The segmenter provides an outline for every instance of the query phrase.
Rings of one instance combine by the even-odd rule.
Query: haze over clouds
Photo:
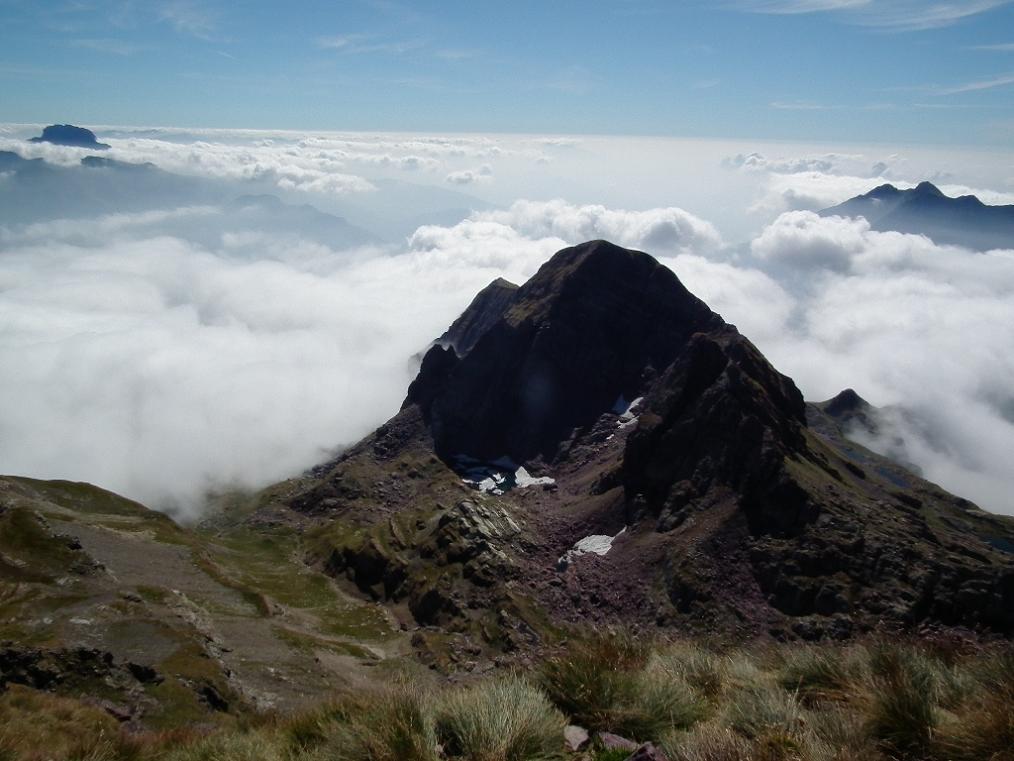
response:
[[[911,457],[931,479],[992,509],[1013,514],[1014,397],[1008,381],[1014,371],[1014,251],[975,254],[918,236],[873,232],[865,222],[811,214],[888,180],[906,188],[927,177],[944,177],[942,188],[992,188],[983,200],[1010,199],[1014,157],[1004,154],[710,141],[569,137],[326,134],[121,128],[98,131],[113,159],[143,162],[211,184],[201,203],[0,225],[0,472],[88,480],[160,507],[195,515],[208,488],[262,485],[299,472],[361,436],[398,409],[411,375],[410,358],[441,333],[481,287],[500,275],[520,284],[558,248],[599,236],[658,255],[695,292],[754,341],[777,367],[794,378],[808,399],[823,399],[850,385],[875,404],[901,406],[912,414],[899,418]],[[76,164],[87,151],[24,142],[36,127],[0,126],[0,148],[68,167],[76,183],[95,180]],[[298,206],[307,203],[344,216],[351,227],[384,218],[407,233],[379,244],[364,236],[337,241],[343,223]],[[472,170],[484,179],[457,195],[447,186],[450,174]],[[244,192],[274,192],[291,206],[235,201]],[[0,193],[18,194],[25,179],[11,170],[0,181]]]

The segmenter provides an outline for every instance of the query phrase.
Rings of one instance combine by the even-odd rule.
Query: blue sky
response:
[[[400,3],[383,0],[303,1],[225,0],[0,0],[0,121],[389,131],[532,132],[984,145],[1009,145],[1014,139],[1014,2],[1003,0],[920,2],[916,0],[648,0],[517,2],[460,1]]]

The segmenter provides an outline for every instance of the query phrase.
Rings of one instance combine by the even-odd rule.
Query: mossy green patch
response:
[[[394,634],[383,611],[374,605],[351,598],[340,591],[333,580],[306,565],[303,559],[305,552],[300,538],[291,532],[279,530],[258,530],[242,527],[215,536],[208,550],[213,551],[219,580],[227,580],[227,585],[245,592],[245,596],[256,594],[261,615],[271,615],[271,601],[308,613],[318,620],[321,634],[365,640],[382,640],[390,638]]]
[[[55,534],[45,526],[39,516],[32,511],[15,507],[0,514],[0,551],[6,557],[0,567],[0,580],[16,581],[50,582],[56,577],[68,573],[86,558],[82,552],[73,548],[71,542],[66,538]]]
[[[24,495],[44,499],[62,507],[81,513],[143,517],[147,518],[161,515],[150,510],[141,504],[88,483],[59,480],[43,480],[21,477],[5,477],[5,479],[20,487]]]
[[[277,625],[273,630],[278,637],[295,649],[305,653],[310,653],[321,650],[368,660],[376,660],[378,656],[366,648],[350,642],[328,639]]]

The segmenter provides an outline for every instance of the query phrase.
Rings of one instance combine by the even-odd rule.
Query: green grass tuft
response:
[[[548,761],[562,756],[564,717],[553,706],[542,691],[525,680],[514,676],[459,690],[447,697],[437,712],[436,731],[447,757],[467,759],[471,761]]]

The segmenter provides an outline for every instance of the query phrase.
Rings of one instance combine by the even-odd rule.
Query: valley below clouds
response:
[[[256,488],[298,473],[357,440],[397,411],[416,368],[413,360],[464,309],[477,291],[499,276],[520,284],[559,248],[600,237],[656,255],[695,293],[747,336],[815,402],[849,387],[888,412],[892,442],[865,440],[873,449],[898,445],[930,480],[993,511],[1014,514],[1014,388],[1014,250],[973,251],[910,234],[874,231],[863,218],[822,217],[814,213],[888,181],[903,188],[931,178],[948,194],[974,193],[988,203],[1014,203],[1014,156],[913,150],[651,139],[449,135],[389,135],[115,128],[95,129],[111,147],[96,163],[88,150],[25,141],[39,125],[0,125],[0,230],[0,472],[89,481],[184,517],[196,517],[208,492],[233,487]]]

